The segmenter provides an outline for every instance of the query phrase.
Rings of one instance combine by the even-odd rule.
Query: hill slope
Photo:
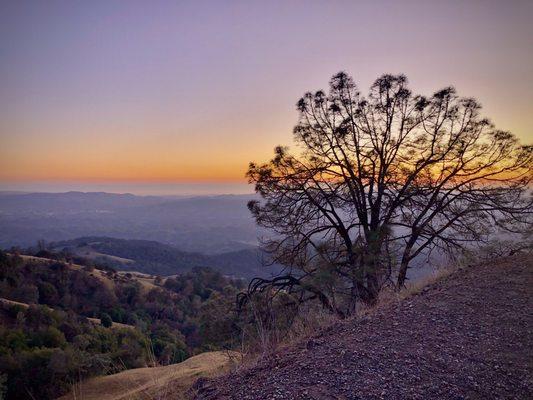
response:
[[[231,364],[231,357],[236,356],[223,351],[201,353],[180,363],[160,367],[131,369],[115,374],[93,378],[75,385],[72,392],[57,400],[74,400],[78,399],[89,400],[120,400],[133,399],[140,400],[144,399],[149,400],[153,399],[166,398],[170,396],[175,399],[181,398],[180,394],[185,392],[188,387],[198,378],[212,376],[227,371]]]
[[[421,294],[406,300],[383,307],[366,317],[345,321],[330,328],[306,342],[280,351],[274,356],[250,370],[206,383],[199,388],[198,399],[432,399],[507,399],[533,399],[533,336],[531,332],[533,324],[533,262],[531,256],[519,256],[461,270],[425,289]]]
[[[64,249],[71,253],[92,259],[97,263],[103,263],[119,270],[129,270],[162,275],[171,275],[186,271],[195,267],[208,266],[209,257],[201,254],[181,251],[171,246],[154,241],[125,239],[106,237],[81,237],[74,239],[51,243],[52,250],[60,250]]]
[[[279,272],[279,266],[266,266],[267,262],[263,261],[268,257],[259,248],[255,247],[213,255],[209,255],[182,251],[172,246],[154,241],[115,238],[109,237],[82,237],[74,239],[56,242],[49,245],[53,251],[66,250],[72,254],[91,259],[98,265],[106,265],[119,270],[132,271],[165,276],[173,275],[189,271],[195,267],[208,267],[218,270],[225,275],[230,275],[234,277],[250,279],[257,276],[266,277]]]
[[[232,338],[233,330],[217,331],[217,335],[204,334],[206,322],[216,317],[214,313],[233,301],[237,292],[243,286],[241,281],[233,281],[210,269],[201,268],[164,280],[130,274],[121,274],[40,257],[11,255],[0,251],[0,374],[2,378],[1,389],[7,388],[6,399],[54,399],[65,393],[73,383],[85,378],[126,369],[139,368],[154,364],[165,365],[177,363],[200,351],[221,349]]]

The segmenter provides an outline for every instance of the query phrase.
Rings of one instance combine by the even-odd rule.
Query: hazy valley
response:
[[[174,198],[176,197],[135,196],[130,194],[88,193],[77,192],[57,193],[3,194],[0,191],[0,224],[3,228],[0,233],[0,249],[15,246],[25,247],[32,246],[39,240],[44,239],[48,242],[72,239],[87,236],[104,236],[116,238],[150,240],[174,246],[182,251],[215,254],[226,252],[232,252],[257,246],[257,238],[261,233],[246,207],[247,202],[255,197],[251,195],[229,195]]]

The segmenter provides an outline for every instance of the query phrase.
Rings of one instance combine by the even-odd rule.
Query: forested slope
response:
[[[164,276],[173,275],[189,271],[196,267],[207,267],[215,269],[225,275],[237,278],[250,279],[258,276],[267,277],[278,272],[280,267],[270,265],[267,255],[257,247],[253,247],[211,255],[183,251],[173,246],[155,241],[113,238],[109,237],[81,237],[74,239],[51,243],[47,246],[55,252],[62,251],[93,260],[96,264],[108,266],[118,270],[126,270]]]
[[[179,362],[198,352],[223,348],[230,332],[212,332],[213,311],[233,301],[242,282],[228,279],[218,272],[205,268],[197,268],[175,277],[147,283],[130,274],[118,274],[114,271],[73,264],[59,260],[13,255],[0,252],[0,299],[8,299],[0,302],[0,390],[7,390],[7,399],[52,399],[68,390],[71,384],[86,377],[153,365],[166,365]]]

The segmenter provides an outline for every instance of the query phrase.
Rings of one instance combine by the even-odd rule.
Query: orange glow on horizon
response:
[[[159,182],[164,183],[183,182],[187,183],[196,182],[246,182],[245,174],[247,165],[226,163],[222,165],[217,164],[199,165],[177,163],[172,165],[149,164],[145,167],[134,162],[129,164],[126,162],[110,166],[104,163],[100,164],[91,164],[59,163],[44,165],[43,161],[31,164],[21,165],[20,159],[15,168],[8,168],[11,166],[0,162],[0,181],[76,181],[99,182]]]
[[[532,142],[533,94],[531,38],[531,2],[517,2],[511,6],[503,2],[444,2],[432,4],[420,0],[411,2],[315,2],[280,2],[274,6],[268,2],[163,2],[151,8],[141,2],[125,6],[103,2],[76,2],[70,5],[11,2],[3,8],[0,72],[0,182],[69,180],[93,182],[244,182],[249,162],[264,163],[272,158],[275,145],[289,146],[295,153],[291,130],[299,118],[294,105],[306,91],[327,90],[331,76],[343,69],[352,76],[364,96],[375,79],[383,73],[406,74],[411,92],[427,96],[449,85],[455,86],[460,97],[474,97],[483,104],[482,115],[491,119],[499,129],[512,131],[525,145]]]

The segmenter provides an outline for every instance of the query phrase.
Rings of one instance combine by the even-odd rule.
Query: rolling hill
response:
[[[217,270],[228,276],[247,279],[259,276],[268,276],[279,271],[279,267],[273,266],[266,266],[268,257],[255,247],[213,255],[208,255],[182,251],[172,246],[154,241],[142,240],[131,240],[106,237],[83,237],[75,239],[50,243],[49,248],[54,251],[66,251],[72,254],[91,259],[97,264],[113,267],[118,270],[133,271],[155,275],[169,276],[188,271],[195,267],[209,267]]]
[[[127,369],[135,369],[156,365],[162,366],[178,363],[198,353],[226,348],[234,336],[233,328],[210,335],[203,335],[211,328],[205,324],[219,317],[215,311],[226,304],[233,304],[237,292],[244,287],[242,280],[231,279],[210,268],[196,268],[173,277],[161,279],[137,273],[118,273],[108,269],[101,269],[88,264],[77,264],[56,254],[50,253],[55,259],[0,252],[0,376],[7,379],[0,387],[7,390],[7,398],[26,398],[53,399],[67,392],[71,384],[85,378],[109,374]],[[189,376],[202,371],[193,361]],[[219,365],[216,357],[209,367]],[[178,372],[171,368],[173,376]]]
[[[142,400],[163,399],[172,398],[176,400],[184,398],[183,395],[190,386],[199,378],[216,376],[228,371],[232,364],[232,359],[238,356],[237,352],[217,351],[201,353],[180,363],[158,367],[150,367],[131,369],[115,374],[93,378],[86,381],[82,381],[75,385],[70,393],[57,400],[124,400],[131,399]]]

